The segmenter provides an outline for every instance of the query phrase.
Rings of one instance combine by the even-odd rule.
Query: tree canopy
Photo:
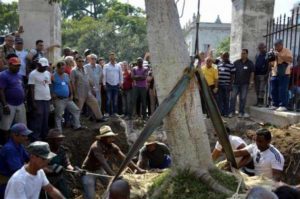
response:
[[[109,7],[105,6],[101,14],[93,15],[86,15],[83,13],[65,18],[62,24],[62,37],[63,45],[79,50],[81,52],[88,47],[90,49],[95,53],[107,58],[107,54],[111,51],[115,52],[120,60],[123,59],[131,61],[139,56],[142,56],[147,49],[146,30],[146,19],[142,10],[134,7],[128,4],[124,4],[113,0],[111,5],[107,0],[102,0],[103,4],[110,5]],[[77,1],[79,0],[72,0]]]
[[[18,29],[19,21],[19,16],[17,12],[18,6],[17,2],[13,2],[11,3],[0,3],[0,34],[7,34],[14,31]]]
[[[144,11],[139,8],[136,8],[128,4],[121,3],[116,0],[45,0],[46,3],[60,3],[62,12],[62,46],[73,48],[82,53],[87,47],[94,53],[102,56],[108,58],[107,54],[111,51],[115,52],[120,60],[126,60],[131,61],[144,54],[148,49],[146,34],[146,20]],[[0,13],[2,17],[0,19],[0,34],[6,34],[18,29],[19,17],[17,10],[18,6],[17,1],[9,4],[1,3],[0,6]],[[26,27],[23,28],[26,32]]]

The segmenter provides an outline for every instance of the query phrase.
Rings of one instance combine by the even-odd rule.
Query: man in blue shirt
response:
[[[7,136],[6,138],[4,134],[8,134],[8,131],[13,123],[13,122],[26,124],[26,112],[24,102],[25,98],[25,94],[22,83],[22,77],[18,74],[21,64],[19,58],[15,55],[8,59],[9,68],[6,70],[0,73],[0,100],[2,104],[3,108],[2,113],[2,118],[0,122],[0,144],[5,144],[7,140]]]
[[[10,177],[26,163],[29,159],[28,153],[26,152],[24,147],[23,144],[25,144],[28,140],[28,135],[33,132],[27,128],[25,124],[21,123],[17,123],[12,126],[10,130],[11,132],[11,139],[9,139],[7,143],[1,148],[0,153],[0,198],[4,198],[5,189],[8,181]]]
[[[73,125],[76,130],[82,129],[81,125],[80,124],[80,110],[73,101],[73,97],[72,90],[70,84],[70,79],[67,73],[64,73],[65,67],[65,62],[58,62],[56,66],[56,71],[53,76],[52,79],[52,87],[53,85],[52,94],[52,98],[54,99],[55,111],[55,119],[57,128],[62,132],[62,127],[61,123],[65,109],[66,109],[72,114],[74,123]]]

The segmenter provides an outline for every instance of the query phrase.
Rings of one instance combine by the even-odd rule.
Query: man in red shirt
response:
[[[296,110],[296,111],[300,111],[300,56],[298,56],[297,59],[297,65],[292,67],[291,70],[291,83],[290,88],[292,92],[293,99],[293,104],[295,104]]]
[[[124,79],[122,90],[122,96],[123,108],[123,112],[126,117],[124,118],[129,119],[131,119],[132,115],[131,107],[132,105],[132,88],[133,80],[131,76],[131,72],[130,67],[128,64],[128,62],[124,61],[123,64],[123,81]]]

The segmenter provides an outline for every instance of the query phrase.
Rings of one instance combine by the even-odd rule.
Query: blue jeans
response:
[[[219,85],[218,90],[217,96],[217,100],[220,112],[221,112],[221,115],[229,115],[229,106],[230,90],[230,85]]]
[[[118,112],[118,101],[119,89],[119,85],[116,85],[114,86],[107,83],[106,84],[106,97],[107,95],[106,104],[106,110],[110,115],[114,114]],[[112,105],[112,110],[111,108]]]
[[[84,199],[95,199],[95,198],[96,180],[99,179],[102,183],[103,185],[107,186],[108,184],[108,180],[104,178],[94,176],[90,175],[83,175],[81,179],[82,181],[84,193],[83,194]],[[96,172],[94,173],[98,173],[100,172]],[[104,173],[102,172],[101,172],[99,173]]]
[[[288,94],[289,76],[287,75],[283,75],[285,76],[275,76],[271,77],[271,89],[272,105],[276,107],[281,106],[286,107],[288,104]]]
[[[149,162],[149,167],[152,169],[162,169],[169,168],[171,165],[171,159],[170,155],[165,155],[164,158],[164,162],[160,165],[158,166],[154,166],[153,163],[152,164],[150,160]]]
[[[235,113],[235,109],[237,97],[239,94],[239,112],[240,114],[244,114],[245,112],[246,98],[247,100],[248,89],[249,85],[248,84],[244,84],[242,85],[233,85],[233,89],[231,94],[230,105],[230,113]]]

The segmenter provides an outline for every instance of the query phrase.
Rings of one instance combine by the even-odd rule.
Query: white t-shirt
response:
[[[30,174],[26,171],[24,165],[23,167],[13,174],[13,175],[8,182],[5,192],[5,199],[38,199],[42,187],[46,186],[50,183],[49,182],[43,170],[41,168],[37,173],[37,175],[32,175]]]
[[[37,100],[50,100],[51,98],[49,84],[51,84],[51,75],[49,71],[45,71],[44,73],[38,72],[37,70],[33,70],[29,75],[28,85],[34,85],[34,99]]]
[[[262,152],[259,150],[256,144],[251,144],[246,147],[246,149],[251,155],[253,159],[255,170],[255,175],[263,175],[267,177],[272,179],[273,177],[272,169],[274,169],[282,171],[284,166],[284,158],[282,154],[272,145],[266,150]]]
[[[26,58],[28,54],[28,51],[24,49],[21,51],[17,51],[16,49],[16,54],[20,60],[21,61],[21,65],[20,69],[18,73],[23,76],[26,76]]]
[[[237,150],[240,145],[244,144],[246,147],[247,145],[244,140],[237,136],[229,135],[229,139],[232,150]],[[215,147],[216,150],[221,151],[222,151],[223,147],[222,146],[219,142],[220,141],[217,141]],[[239,157],[235,158],[235,159],[237,163],[243,158],[240,157]]]

